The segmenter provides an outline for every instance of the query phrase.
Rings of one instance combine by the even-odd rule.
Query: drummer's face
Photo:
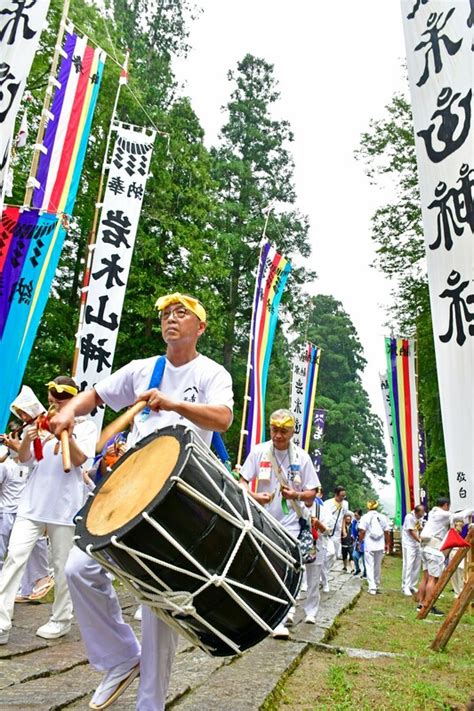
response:
[[[161,324],[163,337],[166,343],[184,340],[193,340],[197,342],[198,338],[205,331],[206,324],[200,321],[196,315],[180,304],[172,304],[161,312]]]
[[[270,433],[273,444],[276,449],[282,450],[287,449],[290,441],[294,433],[294,427],[281,427],[273,425],[270,425]]]

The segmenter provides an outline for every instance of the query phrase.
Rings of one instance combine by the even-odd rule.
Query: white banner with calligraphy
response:
[[[388,435],[390,443],[390,448],[392,471],[394,468],[394,445],[393,426],[390,402],[390,393],[387,373],[379,373],[379,376],[384,407]]]
[[[304,347],[293,360],[292,365],[291,397],[290,404],[290,409],[294,416],[295,420],[294,434],[292,440],[295,445],[302,447],[303,426],[304,406],[304,393],[306,382],[306,372],[307,368],[306,359],[306,352]]]
[[[473,4],[468,0],[401,0],[411,94],[432,315],[441,406],[451,502],[454,511],[474,505],[474,244],[473,238],[474,224],[474,133],[472,123],[472,94],[474,82],[473,23]]]
[[[30,0],[26,3],[15,0],[5,0],[1,3],[0,20],[0,213],[3,208],[3,199],[8,171],[9,158],[16,117],[34,56],[37,50],[42,29],[44,25],[49,6],[49,0]]]
[[[82,389],[87,389],[111,373],[127,283],[155,136],[155,132],[147,129],[136,130],[119,124],[107,182],[92,264],[88,280],[84,286],[85,304],[83,324],[76,337],[79,356],[74,377]],[[93,415],[99,432],[102,424],[103,409]]]

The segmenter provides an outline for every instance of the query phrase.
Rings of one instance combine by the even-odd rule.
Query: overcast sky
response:
[[[400,4],[398,0],[366,0],[362,3],[351,0],[253,0],[197,0],[204,12],[191,26],[190,42],[192,49],[187,58],[175,65],[176,71],[206,132],[206,145],[215,144],[224,117],[221,108],[228,101],[231,87],[226,75],[248,51],[274,64],[282,98],[275,114],[290,121],[295,137],[292,150],[296,166],[295,175],[298,208],[309,216],[314,268],[318,275],[317,282],[308,286],[309,293],[328,293],[340,300],[357,328],[368,364],[363,380],[375,411],[384,418],[378,375],[386,367],[382,336],[386,335],[384,305],[391,303],[390,286],[379,272],[369,266],[374,256],[370,235],[370,218],[377,206],[386,200],[387,194],[370,185],[362,163],[354,160],[354,150],[358,147],[361,133],[368,129],[370,119],[381,117],[394,92],[404,87],[403,69],[404,51]]]

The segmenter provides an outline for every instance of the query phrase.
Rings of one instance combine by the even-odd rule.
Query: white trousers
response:
[[[421,547],[402,546],[403,565],[402,566],[402,590],[411,589],[417,587],[421,569]]]
[[[380,585],[382,560],[384,555],[384,550],[370,551],[365,550],[364,557],[365,555],[365,565],[367,574],[368,590],[377,590]]]
[[[78,548],[73,548],[67,561],[66,574],[77,619],[90,663],[99,671],[107,671],[119,664],[140,658],[140,678],[136,707],[140,711],[164,711],[172,666],[177,647],[178,635],[172,628],[161,620],[144,604],[142,610],[142,644],[140,657],[140,646],[130,625],[124,622],[119,602],[111,582],[102,566]]]
[[[323,562],[320,563],[314,562],[306,565],[306,571],[308,587],[304,608],[305,614],[316,617],[319,611],[320,599],[320,590],[319,585],[323,566]]]
[[[42,537],[37,542],[28,560],[18,593],[25,597],[31,594],[36,581],[49,575],[48,554],[46,538]],[[0,572],[1,572],[8,548],[12,528],[16,517],[16,513],[0,512]]]
[[[68,622],[72,617],[72,603],[68,590],[64,570],[66,561],[73,542],[74,527],[54,524],[48,524],[17,517],[13,526],[9,543],[7,556],[0,577],[0,629],[6,630],[10,629],[15,597],[29,557],[37,541],[47,532],[51,545],[51,550],[55,579],[55,595],[52,610],[52,619],[59,622]]]

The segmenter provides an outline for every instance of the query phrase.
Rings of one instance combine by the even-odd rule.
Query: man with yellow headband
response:
[[[160,313],[163,338],[166,344],[166,360],[159,387],[150,387],[157,362],[156,357],[133,361],[96,384],[92,390],[80,394],[51,422],[56,434],[71,427],[75,415],[88,413],[103,403],[117,411],[143,400],[147,401],[149,412],[135,417],[129,443],[129,447],[157,429],[178,423],[194,429],[209,447],[213,431],[226,432],[232,421],[233,399],[231,376],[224,368],[197,351],[197,342],[205,331],[207,319],[205,309],[197,299],[177,292],[158,299],[156,306]],[[131,627],[124,622],[117,597],[105,570],[94,560],[75,547],[69,557],[66,572],[76,615],[91,665],[105,674],[90,703],[92,709],[108,708],[140,673],[137,702],[138,711],[160,711],[164,709],[171,670],[177,644],[177,633],[144,605],[142,613],[142,641],[141,648]]]
[[[389,528],[387,518],[377,510],[379,505],[378,501],[370,499],[367,503],[367,512],[361,518],[358,525],[360,542],[364,541],[364,558],[367,575],[368,590],[369,594],[374,595],[380,593],[381,571],[381,566],[384,552],[388,551],[389,541]]]
[[[316,494],[316,489],[320,483],[311,460],[306,451],[297,446],[291,441],[294,433],[295,420],[290,410],[280,409],[272,413],[270,420],[270,440],[255,446],[250,452],[241,469],[241,482],[247,489],[251,481],[257,480],[255,492],[250,492],[254,499],[267,508],[268,512],[278,520],[290,534],[297,538],[300,531],[299,516],[305,513],[305,507],[311,507]],[[286,638],[290,635],[286,625],[293,622],[294,610],[291,610],[285,621],[273,631],[273,637]]]

